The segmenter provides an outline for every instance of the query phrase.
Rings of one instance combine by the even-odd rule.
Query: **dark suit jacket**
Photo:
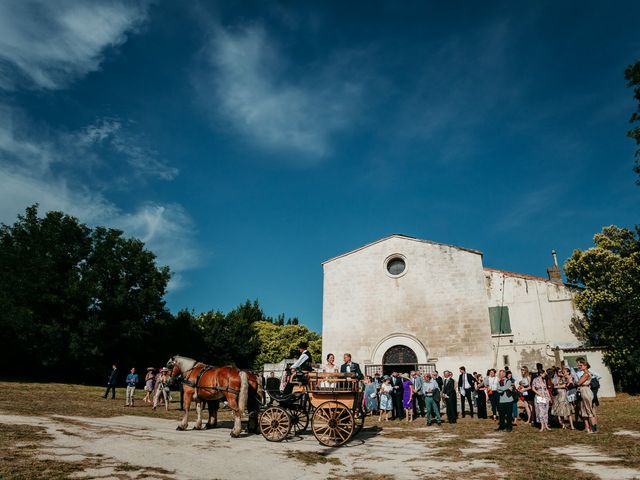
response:
[[[394,388],[392,391],[392,394],[402,396],[403,394],[404,389],[403,382],[403,378],[399,376],[397,377],[391,377],[391,384]],[[397,385],[400,388],[395,388]]]
[[[450,379],[445,379],[443,385],[443,393],[447,395],[450,398],[455,397],[456,394],[455,389],[455,383],[452,376]]]
[[[443,378],[439,376],[435,378],[438,385],[441,390],[443,389]]]
[[[116,369],[112,369],[108,380],[108,385],[115,385],[117,382],[117,378],[118,370]]]
[[[466,373],[467,379],[470,386],[470,390],[468,391],[474,391],[475,389],[476,381],[472,374]],[[463,376],[459,374],[458,386],[458,390],[460,390],[464,385],[463,380]]]
[[[360,369],[359,364],[355,362],[351,362],[351,373],[355,373],[358,380],[362,380],[364,376],[363,375]],[[343,373],[347,373],[347,364],[342,364],[340,368],[340,372]]]

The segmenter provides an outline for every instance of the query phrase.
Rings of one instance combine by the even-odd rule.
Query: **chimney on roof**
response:
[[[562,275],[558,263],[556,250],[552,250],[551,254],[553,258],[553,265],[547,269],[548,276],[550,281],[554,283],[563,284]]]

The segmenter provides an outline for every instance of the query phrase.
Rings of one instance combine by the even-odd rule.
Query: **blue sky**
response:
[[[485,266],[544,276],[553,247],[563,261],[576,248],[589,248],[593,234],[609,223],[628,227],[638,222],[640,191],[632,171],[634,143],[625,136],[634,104],[623,77],[624,67],[640,58],[639,3],[477,2],[209,2],[17,1],[0,2],[0,221],[10,223],[29,205],[39,201],[42,210],[61,209],[89,224],[115,227],[143,239],[174,272],[167,299],[170,309],[227,310],[247,299],[259,299],[267,314],[297,316],[314,330],[322,330],[322,261],[390,234],[397,233],[483,250]]]

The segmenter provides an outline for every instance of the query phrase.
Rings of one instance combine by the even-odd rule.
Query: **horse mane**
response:
[[[191,369],[196,365],[197,361],[191,358],[177,355],[173,357],[175,362],[183,373]]]

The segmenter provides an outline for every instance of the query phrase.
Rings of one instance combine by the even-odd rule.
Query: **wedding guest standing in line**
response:
[[[557,393],[553,401],[551,412],[553,416],[557,417],[559,423],[562,429],[566,429],[566,424],[563,422],[568,418],[571,430],[574,430],[573,419],[574,410],[572,405],[568,399],[568,391],[572,386],[572,377],[569,369],[564,369],[558,373],[557,383],[555,388]]]
[[[464,419],[465,415],[465,399],[468,403],[470,412],[470,415],[473,419],[474,413],[472,397],[472,394],[475,389],[475,381],[474,376],[466,372],[466,369],[463,365],[460,369],[460,374],[458,382],[458,389],[460,393],[461,410],[461,414]]]
[[[481,374],[477,374],[477,390],[476,388],[477,395],[477,400],[476,398],[477,406],[477,417],[481,419],[487,419],[487,399],[486,392],[487,388],[484,383],[484,379]]]
[[[376,415],[378,412],[378,408],[377,387],[375,383],[370,376],[366,376],[364,381],[365,385],[364,390],[364,401],[365,411],[370,415]]]
[[[380,402],[379,409],[380,407],[379,421],[381,421],[384,413],[385,421],[389,421],[389,412],[392,412],[394,408],[394,404],[392,396],[393,387],[391,384],[391,378],[385,375],[383,378],[383,382],[380,391]]]
[[[521,373],[522,377],[519,383],[518,389],[523,400],[524,409],[527,416],[526,423],[532,424],[533,420],[533,407],[534,395],[531,388],[531,384],[532,380],[528,367],[524,366],[521,369]]]
[[[455,424],[457,421],[457,398],[455,384],[451,371],[444,371],[443,392],[443,396],[445,400],[447,420],[449,424]]]
[[[499,417],[499,427],[495,430],[500,431],[504,431],[511,432],[512,430],[513,401],[512,397],[513,387],[512,382],[506,378],[506,374],[504,370],[500,370],[499,375],[499,382],[497,390],[499,397],[498,409]]]
[[[580,393],[580,401],[579,405],[580,417],[584,420],[586,433],[597,433],[597,420],[595,408],[593,404],[593,394],[590,386],[592,375],[589,370],[590,366],[588,362],[585,359],[583,362],[579,362],[578,366],[582,374],[577,383],[578,389]]]
[[[493,368],[487,371],[487,377],[485,377],[485,382],[487,397],[491,404],[492,414],[493,420],[498,420],[498,406],[499,396],[498,391],[499,379],[496,370]]]
[[[548,418],[550,402],[550,396],[547,384],[547,371],[541,370],[532,383],[532,389],[535,395],[535,401],[534,399],[535,406],[536,418],[540,425],[540,431],[550,430],[548,424]]]
[[[414,399],[414,389],[412,380],[409,375],[409,374],[405,373],[401,376],[403,380],[403,407],[407,423],[413,421]]]

